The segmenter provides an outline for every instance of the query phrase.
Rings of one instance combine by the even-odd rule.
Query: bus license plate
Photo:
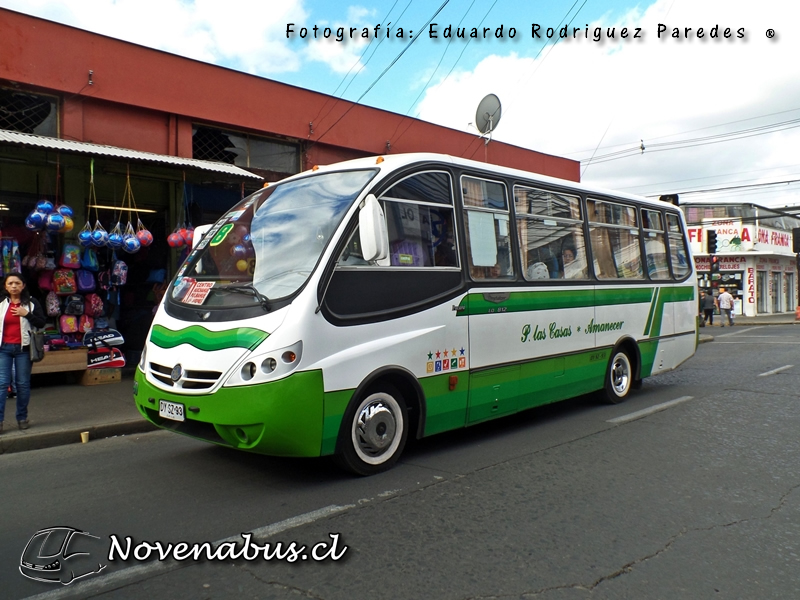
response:
[[[185,420],[185,416],[184,405],[163,400],[159,400],[159,417],[165,418],[181,422]]]

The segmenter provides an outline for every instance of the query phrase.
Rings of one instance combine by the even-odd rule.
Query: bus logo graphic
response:
[[[428,361],[427,364],[426,369],[427,373],[430,373],[434,372],[434,364],[432,361]]]
[[[466,366],[466,358],[462,356],[463,357],[458,358],[458,367],[461,368],[465,368]]]
[[[20,559],[19,570],[27,578],[39,581],[68,585],[78,579],[101,572],[107,565],[100,563],[93,556],[93,550],[102,553],[104,548],[100,538],[72,527],[60,526],[39,530],[31,537],[24,550]]]
[[[439,372],[442,371],[442,362],[441,360],[437,360],[435,363],[435,372]]]

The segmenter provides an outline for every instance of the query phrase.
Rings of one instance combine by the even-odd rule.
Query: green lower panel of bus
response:
[[[319,456],[321,451],[324,397],[321,371],[300,372],[278,381],[258,385],[222,388],[213,394],[203,395],[182,395],[166,392],[153,386],[147,382],[141,370],[136,370],[134,395],[137,406],[142,415],[157,426],[210,442],[252,452],[281,456]],[[184,405],[185,420],[181,422],[159,417],[159,405],[160,399]]]
[[[320,456],[334,453],[343,415],[354,394],[354,388],[324,393],[322,371],[300,372],[278,381],[258,385],[223,388],[213,394],[188,396],[166,392],[149,384],[141,371],[136,369],[135,400],[142,415],[157,426],[211,442],[248,451],[279,456]],[[419,381],[423,392],[426,410],[423,435],[427,436],[588,393],[602,388],[611,349],[605,348],[473,372],[460,371],[424,378]],[[639,342],[642,377],[650,376],[657,351],[658,340]],[[185,407],[185,420],[181,422],[159,417],[159,400],[177,403]],[[450,390],[451,376],[456,378],[454,389]]]
[[[555,357],[481,371],[471,375],[467,417],[467,424],[477,423],[501,416],[559,401],[601,389],[610,355],[610,349],[599,349],[579,354]]]

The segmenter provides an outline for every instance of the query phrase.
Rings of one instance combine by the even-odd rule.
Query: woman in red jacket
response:
[[[12,365],[15,371],[17,409],[16,414],[19,429],[29,428],[27,407],[30,399],[30,380],[32,363],[30,359],[29,348],[33,328],[44,326],[46,319],[40,303],[32,298],[20,273],[12,272],[6,276],[4,285],[5,297],[0,304],[0,431],[1,434],[8,390],[11,381]]]

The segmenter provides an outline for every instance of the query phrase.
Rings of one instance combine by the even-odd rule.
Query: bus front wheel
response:
[[[345,413],[342,426],[339,450],[335,458],[340,466],[359,475],[370,475],[387,470],[395,464],[403,450],[408,436],[408,412],[404,401],[398,390],[391,385],[386,384],[369,390],[359,399],[352,401]]]
[[[634,385],[634,374],[632,362],[626,350],[622,349],[616,349],[613,354],[608,366],[603,393],[604,398],[608,403],[616,404],[626,400]]]

